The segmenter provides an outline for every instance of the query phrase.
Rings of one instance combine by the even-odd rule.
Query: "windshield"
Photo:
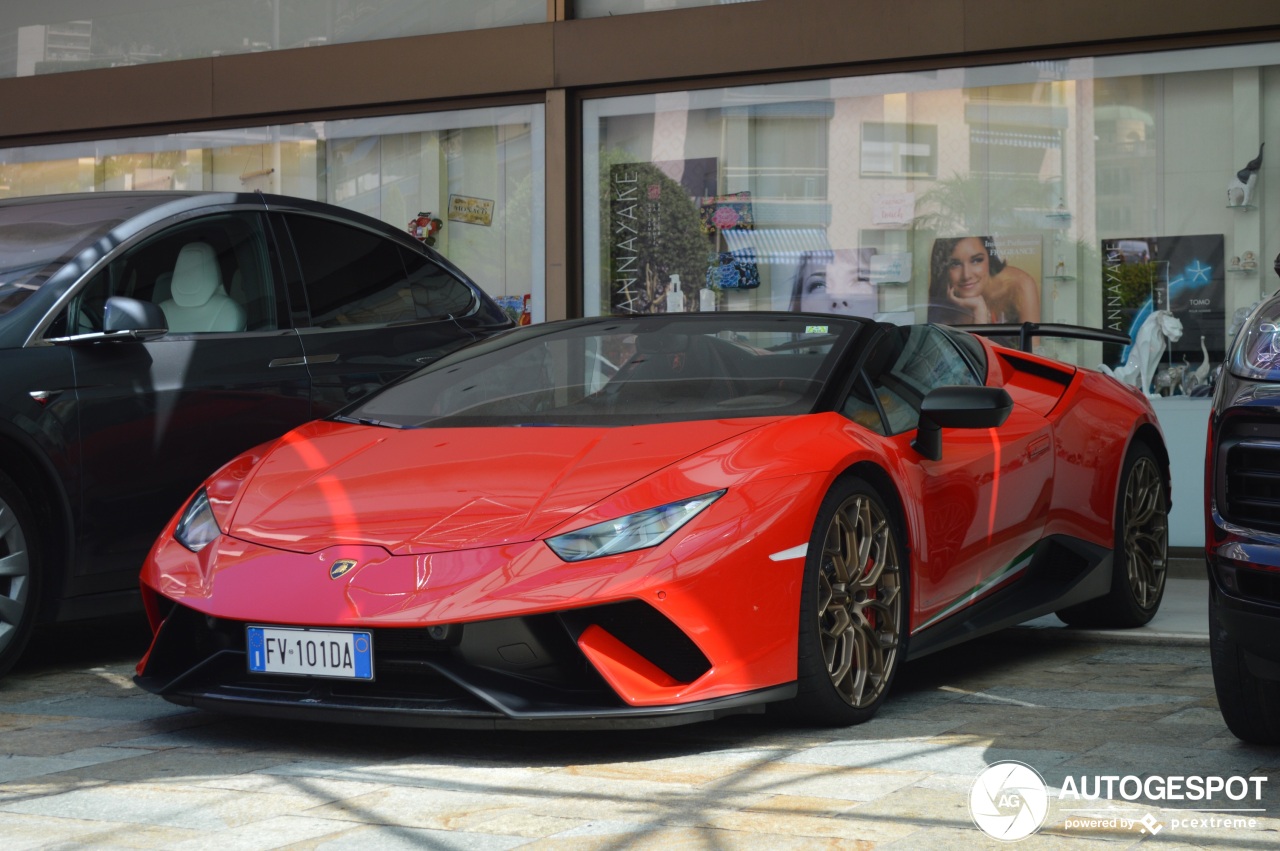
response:
[[[67,198],[53,198],[43,201],[0,205],[0,315],[11,311],[42,286],[49,276],[81,250],[106,234],[122,220],[120,202],[113,199],[86,199],[77,197],[74,201]]]
[[[821,389],[858,326],[858,321],[790,314],[717,314],[712,316],[611,318],[525,328],[473,346],[386,389],[346,412],[341,419],[395,427],[612,425],[800,414],[812,411]]]

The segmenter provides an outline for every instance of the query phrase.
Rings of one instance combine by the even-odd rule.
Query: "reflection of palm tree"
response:
[[[1014,175],[991,175],[978,173],[965,175],[955,174],[951,178],[939,180],[919,197],[918,206],[929,211],[916,215],[914,222],[915,228],[930,230],[940,234],[969,234],[992,231],[1003,232],[1028,226],[1027,222],[1018,220],[1020,211],[1040,212],[1050,208],[1054,187],[1040,181],[1036,176]]]

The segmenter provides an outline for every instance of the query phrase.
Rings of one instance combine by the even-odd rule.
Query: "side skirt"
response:
[[[1056,536],[1041,541],[1033,549],[998,572],[997,577],[1012,574],[1024,558],[1029,558],[1019,577],[1010,579],[1007,585],[996,589],[912,634],[909,641],[908,659],[918,658],[986,634],[992,633],[1088,600],[1103,596],[1110,590],[1114,556],[1113,550],[1070,537]]]

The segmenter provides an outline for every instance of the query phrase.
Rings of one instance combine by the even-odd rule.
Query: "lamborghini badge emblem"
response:
[[[338,579],[356,567],[357,563],[355,560],[347,559],[341,559],[336,561],[331,565],[329,573],[331,579]]]

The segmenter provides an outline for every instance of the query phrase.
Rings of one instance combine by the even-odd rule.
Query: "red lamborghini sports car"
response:
[[[806,723],[844,725],[872,717],[904,661],[1054,611],[1068,622],[1136,626],[1152,618],[1164,589],[1169,460],[1148,400],[1112,379],[937,325],[896,326],[822,314],[717,313],[579,319],[525,327],[467,346],[329,418],[302,426],[229,462],[193,495],[156,542],[142,573],[143,595],[156,636],[135,677],[141,686],[179,704],[252,715],[422,726],[580,728],[677,724],[770,707]]]

